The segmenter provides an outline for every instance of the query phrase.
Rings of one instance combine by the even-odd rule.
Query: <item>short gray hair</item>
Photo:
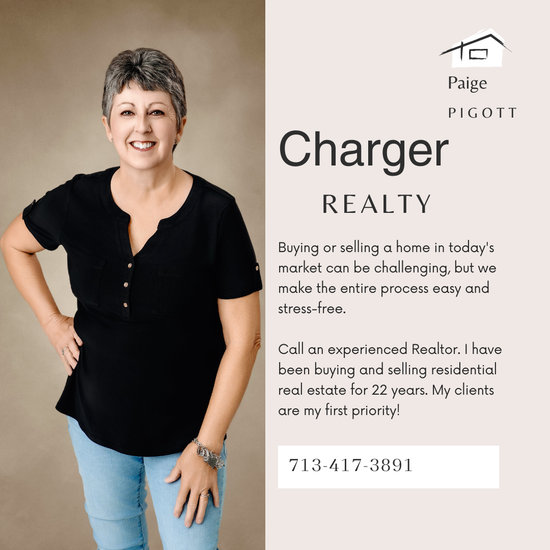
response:
[[[120,53],[112,60],[106,72],[102,104],[103,115],[107,118],[109,125],[114,97],[121,92],[125,85],[133,81],[143,90],[150,91],[164,91],[170,95],[177,118],[176,122],[178,130],[181,126],[182,120],[186,115],[187,109],[184,83],[181,73],[173,61],[165,54],[155,49],[139,48],[135,50],[127,50]]]

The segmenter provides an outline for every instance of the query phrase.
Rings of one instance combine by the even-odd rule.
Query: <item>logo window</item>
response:
[[[488,49],[470,49],[469,52],[469,59],[472,60],[483,60],[487,59],[488,55]]]

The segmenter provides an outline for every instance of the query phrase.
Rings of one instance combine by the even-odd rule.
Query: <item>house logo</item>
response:
[[[451,53],[453,68],[486,67],[502,67],[503,53],[504,49],[510,50],[505,46],[503,38],[491,29],[485,29],[455,44],[449,49],[441,53],[440,55]]]

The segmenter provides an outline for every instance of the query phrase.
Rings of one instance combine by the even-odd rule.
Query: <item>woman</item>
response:
[[[145,518],[145,475],[149,483],[164,549],[216,550],[225,483],[225,434],[244,394],[259,345],[259,271],[247,231],[233,197],[199,177],[178,169],[171,155],[181,138],[187,117],[183,78],[172,60],[159,51],[143,48],[118,54],[107,69],[103,100],[103,125],[120,158],[120,167],[89,175],[78,175],[31,204],[8,228],[0,241],[8,268],[18,289],[32,308],[70,376],[56,408],[69,417],[69,429],[83,480],[87,510],[99,548],[148,549]],[[74,319],[60,314],[45,281],[35,253],[45,249],[54,250],[61,244],[67,251],[71,287],[79,302]]]

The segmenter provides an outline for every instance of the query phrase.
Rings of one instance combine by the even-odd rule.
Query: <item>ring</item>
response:
[[[64,356],[65,350],[69,349],[68,348],[68,346],[67,346],[63,348],[62,352],[62,356]]]
[[[201,499],[202,498],[206,498],[207,499],[209,498],[209,494],[200,494]]]

